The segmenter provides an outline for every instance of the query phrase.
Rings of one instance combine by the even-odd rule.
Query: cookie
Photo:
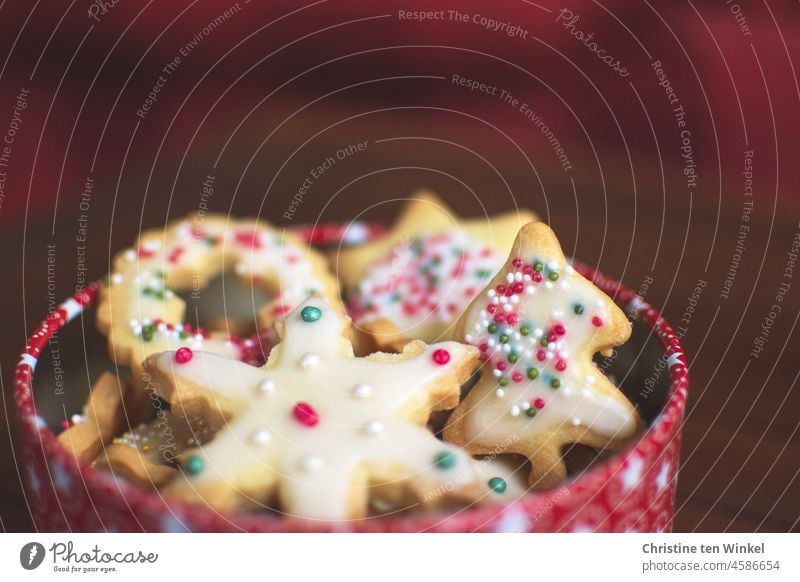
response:
[[[174,414],[202,417],[220,430],[209,444],[189,451],[181,458],[182,474],[164,489],[165,495],[178,500],[202,502],[221,510],[272,504],[288,515],[312,519],[340,520],[366,517],[371,493],[396,499],[409,495],[425,506],[438,506],[454,498],[472,500],[487,495],[487,487],[476,475],[471,457],[462,449],[440,441],[424,426],[432,411],[451,408],[458,404],[460,388],[478,362],[478,349],[452,341],[429,346],[421,342],[410,342],[401,354],[376,353],[366,357],[355,357],[349,337],[351,322],[320,298],[310,298],[278,324],[281,341],[272,351],[265,367],[257,368],[213,354],[182,349],[149,356],[144,366],[160,396],[171,404]]]
[[[572,443],[587,445],[596,450],[614,450],[635,434],[641,422],[635,409],[624,396],[593,364],[592,358],[597,351],[606,354],[629,338],[632,328],[624,313],[609,298],[570,266],[553,231],[544,222],[526,224],[520,231],[508,261],[457,322],[456,337],[479,348],[484,363],[479,380],[448,419],[444,432],[445,440],[462,446],[474,454],[520,453],[531,461],[529,484],[537,488],[551,487],[566,476],[566,469],[561,450]]]
[[[360,351],[365,353],[376,349],[400,351],[403,344],[412,339],[420,339],[428,343],[452,338],[453,325],[462,312],[502,265],[521,225],[536,219],[534,214],[523,210],[486,218],[465,220],[455,216],[434,194],[423,191],[414,194],[401,216],[389,233],[373,242],[345,249],[333,257],[337,272],[348,290],[347,305],[356,327]]]
[[[57,436],[59,443],[78,459],[85,462],[92,461],[100,452],[104,444],[109,443],[114,436],[127,430],[130,417],[139,417],[139,399],[133,397],[133,388],[127,381],[119,379],[112,373],[103,373],[92,388],[83,413],[74,417],[72,425]]]
[[[149,485],[160,487],[178,475],[177,464],[177,457],[190,447],[204,444],[212,438],[213,432],[207,423],[201,418],[186,418],[177,416],[160,408],[155,419],[115,438],[95,459],[94,466],[105,469],[139,486]]]
[[[117,364],[132,365],[136,382],[141,375],[140,363],[150,354],[186,346],[240,359],[246,355],[246,346],[222,333],[210,333],[184,323],[186,303],[175,291],[198,292],[212,279],[225,270],[233,270],[245,284],[261,287],[272,298],[258,310],[259,325],[267,329],[311,294],[322,294],[336,309],[342,309],[337,281],[329,271],[325,259],[295,235],[255,220],[239,220],[220,215],[206,215],[201,222],[186,219],[172,223],[164,229],[151,230],[142,234],[134,247],[120,252],[113,260],[113,270],[100,294],[97,319],[100,330],[108,336],[110,355]]]

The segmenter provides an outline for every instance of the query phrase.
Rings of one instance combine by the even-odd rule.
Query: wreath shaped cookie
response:
[[[578,442],[598,450],[618,448],[639,429],[641,421],[634,407],[592,362],[594,353],[610,354],[612,348],[625,342],[630,336],[631,326],[624,314],[609,298],[570,266],[553,231],[542,222],[526,224],[520,231],[508,261],[487,287],[473,302],[458,321],[456,336],[479,348],[484,363],[480,379],[448,419],[444,432],[445,440],[461,445],[474,454],[486,454],[491,452],[523,454],[532,462],[529,482],[532,487],[543,488],[556,484],[567,475],[561,448]]]
[[[362,352],[378,349],[400,351],[406,342],[415,339],[432,342],[451,338],[455,321],[501,266],[513,243],[515,235],[522,225],[537,218],[525,209],[483,219],[462,220],[458,218],[432,193],[424,191],[415,194],[390,232],[374,242],[343,250],[334,258],[339,276],[349,291],[347,304],[357,330]]]
[[[239,220],[220,215],[206,215],[200,224],[187,219],[175,222],[162,229],[149,230],[140,236],[135,246],[117,254],[113,262],[113,269],[100,295],[97,320],[100,330],[107,335],[110,355],[117,364],[134,366],[134,372],[149,354],[186,346],[239,359],[243,356],[243,346],[222,333],[210,333],[184,323],[186,303],[174,292],[180,290],[199,290],[224,270],[232,268],[242,281],[262,288],[272,299],[257,312],[262,328],[268,329],[310,295],[320,294],[337,309],[342,309],[337,281],[328,270],[326,260],[295,235],[257,220]]]

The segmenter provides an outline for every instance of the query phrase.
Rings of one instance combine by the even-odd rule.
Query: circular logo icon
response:
[[[37,542],[30,542],[23,546],[20,552],[20,562],[23,568],[27,570],[33,570],[40,566],[45,557],[45,549],[43,545]]]

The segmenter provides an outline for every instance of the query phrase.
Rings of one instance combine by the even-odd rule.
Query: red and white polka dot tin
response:
[[[36,364],[53,335],[93,304],[98,287],[95,283],[62,304],[33,332],[16,368],[14,393],[20,425],[20,467],[26,483],[27,500],[38,531],[242,531],[271,532],[281,531],[438,532],[539,532],[628,531],[643,532],[670,531],[673,518],[682,421],[688,386],[687,364],[677,337],[659,314],[632,291],[578,263],[574,267],[589,278],[632,315],[635,331],[650,348],[637,347],[628,359],[623,385],[629,394],[652,396],[652,378],[660,379],[660,400],[649,415],[647,430],[627,448],[551,490],[526,494],[513,502],[434,513],[405,513],[400,516],[367,519],[347,524],[303,521],[269,514],[243,513],[219,514],[204,507],[167,502],[154,491],[139,488],[78,462],[63,449],[35,406]],[[329,226],[301,231],[310,241],[320,244],[339,242],[344,232],[341,226]],[[347,232],[367,238],[380,230],[369,226],[354,230],[351,224]]]

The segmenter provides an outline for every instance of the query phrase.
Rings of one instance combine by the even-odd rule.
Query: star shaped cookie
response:
[[[452,341],[429,346],[421,342],[412,342],[399,354],[375,353],[366,358],[355,357],[349,340],[350,320],[330,307],[323,299],[315,297],[304,302],[278,324],[282,341],[273,349],[266,365],[260,369],[210,353],[193,352],[187,348],[153,355],[143,364],[154,388],[178,416],[201,417],[219,430],[211,442],[182,456],[182,474],[163,491],[172,498],[206,503],[220,510],[276,503],[285,514],[314,519],[338,520],[365,517],[370,499],[414,499],[425,505],[436,505],[448,499],[477,499],[488,491],[467,452],[439,440],[424,426],[432,411],[450,409],[458,403],[460,388],[478,361],[478,349]]]
[[[630,336],[631,326],[624,314],[609,298],[570,266],[553,231],[544,222],[526,224],[520,231],[508,261],[464,313],[457,324],[456,337],[478,347],[484,362],[480,379],[448,419],[444,433],[445,440],[462,446],[474,454],[519,453],[531,461],[530,485],[537,488],[551,487],[567,475],[561,448],[578,442],[598,450],[615,449],[638,431],[640,420],[635,408],[592,362],[595,352],[610,354],[610,349],[625,342]]]
[[[454,323],[463,310],[501,266],[520,227],[537,218],[532,213],[523,210],[481,219],[461,219],[450,210],[433,193],[422,191],[414,194],[390,232],[373,242],[342,250],[332,260],[344,285],[349,291],[347,305],[356,326],[359,351],[368,352],[375,348],[400,351],[403,344],[412,339],[432,342],[451,338]]]

